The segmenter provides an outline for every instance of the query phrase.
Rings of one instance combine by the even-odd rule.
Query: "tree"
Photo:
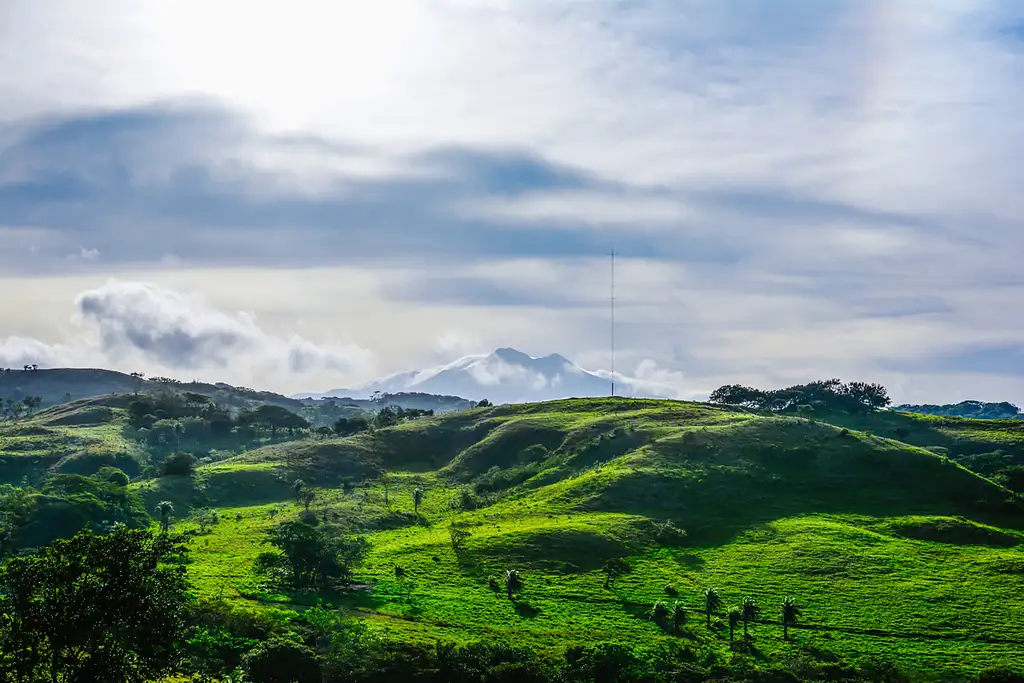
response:
[[[524,587],[524,583],[521,575],[519,571],[514,569],[508,569],[504,575],[504,583],[509,600],[513,600],[515,594],[522,591]]]
[[[293,482],[292,489],[296,499],[296,504],[301,504],[303,492],[305,488],[305,482],[300,477]]]
[[[736,384],[722,386],[712,392],[709,396],[709,401],[713,403],[718,403],[730,405],[738,405],[748,407],[758,407],[762,402],[764,398],[764,393],[756,389]]]
[[[664,602],[658,599],[647,612],[648,617],[657,624],[663,625],[669,613],[668,608]]]
[[[886,407],[892,403],[884,386],[875,383],[851,382],[845,386],[845,393],[859,403],[871,409],[881,409]]]
[[[310,506],[315,502],[317,495],[315,490],[307,488],[301,491],[299,495],[299,501],[303,506],[305,512],[309,512]]]
[[[707,588],[703,591],[704,605],[704,610],[706,615],[708,629],[711,625],[711,618],[712,614],[721,608],[722,602],[718,589],[714,588]]]
[[[404,411],[400,406],[392,406],[388,405],[380,409],[374,417],[373,424],[378,428],[385,428],[399,424],[405,416]]]
[[[479,408],[490,407],[493,405],[488,399],[485,398],[480,400],[480,401],[476,403],[475,407]]]
[[[785,597],[782,603],[782,620],[784,628],[784,639],[788,639],[788,630],[789,626],[796,624],[800,611],[792,597]]]
[[[181,451],[176,451],[165,458],[162,467],[164,475],[171,476],[191,476],[195,470],[196,462],[195,456],[189,453]]]
[[[307,646],[279,638],[273,638],[260,644],[242,657],[242,669],[251,683],[319,683],[322,679],[321,668],[314,651]]]
[[[170,526],[170,519],[174,509],[173,504],[169,501],[160,501],[156,507],[156,508],[160,515],[161,530],[164,534],[168,533]]]
[[[154,680],[169,670],[179,656],[188,594],[184,566],[164,563],[169,557],[183,555],[186,547],[173,537],[120,527],[100,537],[86,530],[69,539],[61,539],[31,555],[13,558],[0,569],[0,638],[7,660],[0,653],[0,669],[12,672],[14,681],[121,681],[133,683]]]
[[[630,572],[632,568],[627,561],[621,558],[611,558],[605,562],[602,570],[606,577],[604,587],[613,589],[616,581],[619,577]]]
[[[737,608],[733,608],[728,612],[728,617],[730,637],[730,646],[734,641],[735,630],[742,618],[741,613]]]
[[[27,396],[23,398],[22,402],[25,407],[27,413],[30,414],[36,409],[40,407],[42,402],[41,397],[37,396]]]
[[[424,497],[424,491],[418,487],[413,490],[414,513],[418,515],[418,509],[421,504]]]
[[[310,426],[309,422],[301,416],[283,407],[271,404],[264,404],[244,416],[245,423],[270,430],[272,437],[276,437],[279,429],[285,429],[293,436],[296,429],[305,429]]]
[[[345,417],[341,417],[334,422],[332,429],[339,436],[344,437],[353,435],[368,430],[370,426],[370,421],[364,417],[359,416],[349,418]]]
[[[686,610],[682,603],[676,600],[673,605],[672,609],[673,625],[674,630],[677,634],[686,623],[687,617]]]
[[[0,496],[0,560],[16,551],[20,534],[30,521],[32,508],[35,504],[30,490],[23,487],[15,488]]]
[[[751,622],[756,620],[759,610],[759,608],[753,598],[747,597],[742,600],[741,613],[743,622],[744,634],[744,640],[748,639],[748,624]]]
[[[451,544],[454,554],[459,555],[465,548],[465,543],[471,535],[471,533],[460,528],[453,522],[449,527],[449,532]]]
[[[212,511],[207,508],[201,508],[193,513],[192,520],[200,526],[200,533],[206,534],[208,526],[215,524],[219,521],[219,517],[216,511]]]
[[[299,589],[312,587],[325,588],[335,583],[346,585],[351,581],[353,572],[369,550],[369,542],[363,537],[347,537],[298,521],[287,521],[268,532],[267,540],[280,552],[261,555],[257,563],[259,569],[265,571],[283,568],[292,587]]]
[[[385,504],[389,511],[391,510],[389,494],[389,488],[390,478],[387,472],[383,471],[380,476],[380,480],[383,488],[384,498]]]

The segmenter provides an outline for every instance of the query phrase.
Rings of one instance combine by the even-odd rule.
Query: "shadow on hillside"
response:
[[[876,517],[916,515],[929,516],[957,515],[1007,528],[1024,529],[1024,505],[1005,490],[943,458],[888,442],[841,434],[831,427],[767,422],[755,425],[703,433],[696,439],[659,442],[643,469],[622,472],[582,491],[580,507],[595,511],[641,514],[653,518],[670,518],[687,530],[691,544],[718,545],[747,530],[781,518],[811,513],[854,514]]]
[[[514,610],[520,617],[527,618],[533,618],[540,614],[541,610],[526,603],[516,601],[514,604]]]

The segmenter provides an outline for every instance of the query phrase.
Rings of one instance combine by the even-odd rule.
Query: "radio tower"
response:
[[[616,253],[613,245],[610,253],[611,261],[611,273],[610,320],[610,339],[611,361],[611,396],[615,397],[615,296],[615,259]]]

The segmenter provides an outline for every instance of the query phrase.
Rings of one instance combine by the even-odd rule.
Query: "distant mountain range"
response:
[[[375,393],[390,394],[410,392],[461,397],[477,401],[485,398],[494,403],[525,403],[565,398],[605,396],[611,394],[612,384],[609,373],[601,371],[587,371],[561,355],[553,354],[541,357],[533,357],[512,348],[500,348],[489,354],[466,356],[448,364],[429,369],[402,372],[349,388],[340,388],[321,393],[295,394],[293,398],[368,397]],[[617,395],[650,398],[677,398],[680,392],[674,387],[617,375],[615,386]]]

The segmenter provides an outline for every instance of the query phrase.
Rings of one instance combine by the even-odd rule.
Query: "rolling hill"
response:
[[[245,609],[282,614],[304,609],[320,598],[269,589],[252,569],[268,531],[283,520],[303,518],[292,484],[299,477],[316,492],[312,515],[370,540],[371,552],[355,577],[365,589],[326,598],[362,619],[371,630],[400,642],[503,640],[557,656],[567,647],[612,640],[683,648],[704,668],[746,657],[752,663],[874,658],[895,661],[916,676],[962,679],[992,665],[1024,666],[1024,637],[1017,634],[1010,615],[1024,612],[1019,586],[1024,570],[1024,507],[1019,496],[956,461],[996,451],[1015,458],[1024,455],[1024,422],[947,418],[883,411],[860,415],[779,416],[710,404],[603,397],[481,408],[413,420],[343,438],[287,439],[209,460],[191,476],[136,477],[129,486],[151,512],[162,499],[174,502],[175,528],[197,532],[188,572],[200,596],[225,598]],[[0,430],[0,451],[8,463],[29,457],[28,467],[64,468],[78,447],[119,449],[139,465],[148,455],[131,442],[119,442],[124,408],[95,399],[54,408]],[[748,596],[763,606],[749,648],[730,651],[726,611]],[[678,601],[691,615],[681,637],[645,616],[657,600]],[[515,602],[489,588],[489,578],[511,568],[521,571],[526,586]],[[786,641],[774,612],[786,594],[801,604],[802,618]],[[717,586],[725,601],[706,624],[699,592]],[[218,510],[220,522],[200,534],[189,513],[203,506]],[[609,588],[602,567],[618,557],[631,568]],[[452,547],[452,527],[469,533],[459,550]],[[425,492],[415,512],[412,491]]]
[[[268,509],[295,510],[287,483],[298,476],[320,487],[316,513],[369,537],[374,548],[358,579],[376,587],[368,595],[340,599],[383,633],[418,642],[506,638],[542,649],[622,637],[652,643],[668,637],[642,614],[657,599],[680,599],[697,612],[702,588],[717,585],[731,604],[749,595],[768,606],[790,593],[802,601],[806,622],[796,644],[782,640],[778,627],[757,625],[757,648],[765,657],[828,651],[845,657],[888,656],[933,674],[964,675],[999,662],[1021,662],[1022,644],[999,615],[1024,608],[1014,588],[1024,570],[1024,506],[1009,491],[928,449],[824,421],[762,415],[701,404],[623,399],[589,399],[483,409],[426,419],[344,439],[272,445],[199,469],[202,502],[242,519],[220,525],[197,551],[193,574],[207,592],[230,586],[237,598],[285,607],[298,598],[266,593],[246,568],[261,550],[257,534],[271,526]],[[884,434],[893,418],[917,425],[907,436],[953,444],[999,444],[1019,451],[1018,432],[989,430],[968,420],[943,425],[928,418],[879,414],[871,431]],[[521,569],[529,585],[517,606],[495,597],[486,578],[510,567]],[[194,504],[195,485],[159,480],[145,485],[149,502],[177,495],[182,506]],[[608,590],[601,569],[606,560],[625,557],[633,569]],[[714,617],[711,630],[694,628],[698,644],[714,649],[723,637],[723,617]],[[452,551],[448,529],[453,524],[470,533],[463,552]],[[412,514],[412,488],[426,491],[421,516]],[[404,566],[406,579],[395,581],[393,566]],[[382,476],[389,479],[386,504]]]

